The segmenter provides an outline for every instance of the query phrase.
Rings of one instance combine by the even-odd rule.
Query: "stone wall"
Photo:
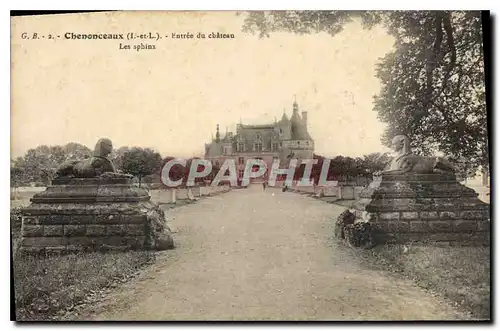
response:
[[[188,198],[188,190],[190,189],[174,189],[176,193],[176,198],[180,200],[187,200]]]
[[[32,203],[22,210],[22,221],[20,250],[24,253],[69,253],[83,251],[124,250],[137,249],[164,249],[173,248],[173,242],[164,213],[156,204],[152,202],[146,190],[136,187],[127,179],[78,179],[54,180],[52,185],[43,192],[37,194],[31,199]]]
[[[338,194],[339,199],[346,200],[354,200],[355,198],[355,193],[354,186],[340,186],[339,189],[339,196]]]
[[[347,200],[354,200],[358,198],[364,187],[360,186],[343,185],[335,186],[300,186],[294,185],[296,186],[292,186],[292,190],[296,191],[296,192],[312,194],[319,196],[332,197],[338,197],[338,199]]]
[[[203,196],[208,196],[222,193],[230,191],[231,187],[227,185],[223,186],[203,186],[188,188],[164,188],[156,190],[150,190],[150,194],[153,201],[162,204],[175,204],[177,200],[195,200]]]
[[[323,196],[328,197],[335,197],[339,195],[338,192],[338,187],[326,186],[328,187],[323,187],[321,192],[323,193]]]
[[[369,187],[360,194],[360,198],[356,203],[358,217],[362,217],[371,222],[376,229],[376,240],[380,242],[397,242],[420,241],[473,243],[489,243],[490,219],[489,206],[478,199],[475,191],[458,183],[453,175],[436,174],[415,175],[385,175],[371,183]]]
[[[193,197],[197,198],[201,197],[201,188],[198,186],[196,187],[191,188],[192,193]]]
[[[157,189],[153,190],[150,190],[149,193],[151,197],[152,201],[156,202],[157,203],[175,203],[176,199],[175,192],[175,190],[171,189]]]
[[[459,210],[453,211],[413,211],[381,212],[375,213],[374,221],[376,219],[377,228],[384,232],[385,240],[402,242],[411,241],[429,241],[448,242],[452,241],[477,242],[483,242],[488,240],[490,222],[488,221],[489,213],[487,210]]]
[[[73,252],[89,250],[104,250],[109,249],[120,250],[145,248],[148,234],[148,220],[146,214],[129,210],[120,212],[120,206],[107,206],[106,210],[101,210],[97,207],[90,210],[88,208],[82,209],[77,206],[65,208],[60,211],[52,210],[31,210],[25,211],[21,232],[23,250],[27,252]]]

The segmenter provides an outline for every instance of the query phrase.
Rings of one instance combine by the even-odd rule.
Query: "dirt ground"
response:
[[[352,251],[336,243],[333,237],[334,220],[344,208],[304,196],[269,188],[264,192],[261,185],[204,199],[195,204],[168,211],[169,222],[174,233],[177,249],[159,253],[155,264],[143,270],[137,278],[119,287],[104,298],[100,303],[77,315],[82,320],[331,320],[452,320],[469,318],[454,309],[445,301],[424,291],[411,281],[397,278],[386,272],[371,270],[361,266]]]

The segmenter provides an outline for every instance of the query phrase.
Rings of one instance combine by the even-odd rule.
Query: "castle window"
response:
[[[278,149],[278,143],[272,143],[272,151],[277,151]]]
[[[281,134],[283,134],[283,131],[280,127],[279,132]]]
[[[244,173],[244,169],[240,169],[238,172],[238,177],[241,178],[243,177]]]
[[[239,144],[238,142],[238,150],[239,152],[243,152],[244,150],[244,143],[240,142]]]
[[[244,157],[239,157],[238,160],[238,164],[242,165],[243,163],[244,165]]]
[[[254,145],[254,151],[257,152],[261,152],[263,147],[261,135],[257,133],[255,138]]]

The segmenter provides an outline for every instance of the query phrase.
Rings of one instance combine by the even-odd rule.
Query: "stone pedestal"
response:
[[[66,178],[64,179],[55,179],[46,190],[33,196],[30,206],[22,210],[21,251],[28,253],[64,253],[84,251],[147,249],[164,249],[173,248],[173,241],[162,210],[151,201],[147,191],[132,184],[130,178]]]
[[[490,222],[489,205],[479,200],[475,191],[460,184],[452,174],[408,174],[406,175],[383,175],[377,178],[365,189],[360,193],[360,197],[356,204],[357,216],[369,220],[374,226],[374,238],[377,243],[392,242],[400,243],[412,241],[453,242],[471,244],[489,244]]]

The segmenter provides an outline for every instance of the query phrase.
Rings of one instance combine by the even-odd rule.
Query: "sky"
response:
[[[356,156],[387,150],[379,141],[384,128],[373,109],[373,96],[380,91],[380,83],[375,76],[375,66],[379,59],[392,50],[393,40],[381,26],[365,31],[359,22],[350,23],[335,38],[323,33],[300,36],[288,33],[276,33],[265,39],[241,32],[243,17],[231,12],[117,12],[12,18],[11,83],[11,156],[16,157],[39,145],[60,145],[76,141],[92,148],[100,137],[109,137],[115,146],[137,146],[154,148],[164,156],[190,157],[201,156],[218,123],[222,132],[235,129],[236,123],[259,124],[279,120],[285,110],[290,117],[295,97],[301,111],[308,111],[308,129],[315,142],[315,153],[329,157],[337,155]],[[134,46],[141,41],[47,39],[49,34],[63,37],[66,32],[81,33],[157,33],[170,36],[174,33],[222,32],[235,34],[235,39],[167,39],[141,42],[156,46],[154,50],[120,50],[120,44]],[[22,32],[44,35],[46,39],[22,39]]]

